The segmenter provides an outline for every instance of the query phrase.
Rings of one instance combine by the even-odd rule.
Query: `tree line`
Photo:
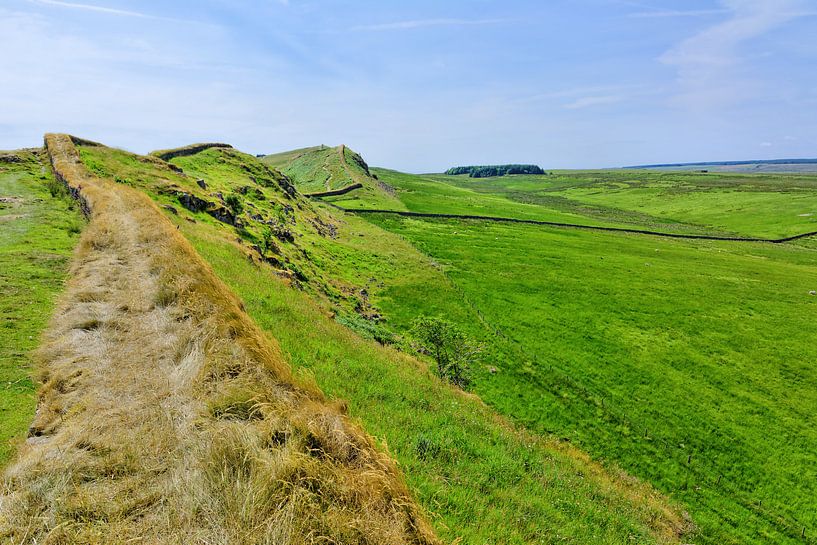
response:
[[[531,174],[540,175],[545,174],[542,168],[536,165],[524,164],[508,164],[504,165],[484,165],[460,166],[448,169],[445,173],[447,175],[458,175],[467,174],[473,178],[478,178],[509,175],[516,174]]]

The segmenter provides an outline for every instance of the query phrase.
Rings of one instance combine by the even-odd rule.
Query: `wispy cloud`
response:
[[[622,95],[608,95],[604,96],[591,96],[579,98],[563,106],[565,109],[574,110],[582,109],[595,106],[605,105],[618,103],[623,101],[626,97]]]
[[[168,17],[141,12],[107,7],[93,4],[70,2],[59,0],[26,0],[32,4],[83,11],[119,17],[146,19],[189,25],[195,25],[216,28],[220,25],[212,23],[199,21],[194,19],[183,19]]]
[[[111,15],[142,18],[156,18],[153,16],[140,12],[111,8],[90,4],[67,2],[56,0],[27,0],[31,3],[36,4],[55,6],[65,8],[97,12]]]
[[[663,18],[686,17],[702,17],[725,14],[730,10],[722,9],[692,10],[674,10],[648,9],[650,10],[636,12],[628,14],[628,17],[635,18]]]
[[[351,28],[352,31],[372,31],[405,30],[432,27],[447,27],[470,26],[477,26],[499,24],[510,22],[510,19],[469,19],[441,18],[439,19],[431,19],[409,20],[367,25],[359,25]]]
[[[735,70],[743,63],[740,52],[742,46],[793,20],[810,14],[799,0],[722,0],[721,3],[730,15],[728,19],[704,30],[680,43],[662,55],[659,60],[664,63],[677,68],[678,74],[679,94],[676,98],[682,102],[697,106],[718,106],[726,102],[733,102],[746,95],[751,84],[740,79]]]

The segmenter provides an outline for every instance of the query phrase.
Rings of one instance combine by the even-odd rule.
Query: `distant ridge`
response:
[[[671,168],[701,167],[712,166],[725,166],[764,165],[817,165],[817,158],[807,159],[784,159],[762,160],[724,161],[699,162],[683,163],[669,163],[629,166],[621,167],[627,169],[638,169]]]

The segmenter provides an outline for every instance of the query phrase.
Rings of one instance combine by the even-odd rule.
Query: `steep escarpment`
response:
[[[0,499],[0,536],[13,542],[122,543],[138,539],[150,543],[315,543],[432,543],[437,542],[403,483],[394,463],[374,445],[370,437],[344,415],[342,406],[328,402],[317,388],[294,378],[276,343],[259,330],[235,297],[144,193],[88,173],[68,135],[48,135],[45,142],[56,174],[83,203],[91,219],[74,260],[71,279],[39,351],[40,389],[38,410],[27,443],[5,477],[5,490]]]
[[[368,165],[361,155],[344,144],[335,147],[319,146],[264,156],[261,160],[265,163],[279,169],[289,177],[301,192],[314,198],[338,197],[352,192],[356,195],[365,194],[367,201],[379,202],[390,207],[402,208],[400,201],[395,197],[393,189],[378,179],[376,175],[370,171]]]

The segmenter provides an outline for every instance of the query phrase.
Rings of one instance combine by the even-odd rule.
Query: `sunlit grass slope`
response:
[[[348,400],[349,413],[385,443],[401,465],[410,489],[429,513],[438,534],[449,541],[462,536],[467,543],[586,543],[675,542],[688,523],[659,496],[634,479],[596,464],[570,446],[513,429],[478,400],[439,382],[422,362],[366,339],[337,322],[353,308],[358,321],[384,307],[399,304],[385,286],[422,286],[426,298],[452,306],[460,297],[433,263],[400,238],[362,220],[297,200],[293,201],[296,233],[294,242],[279,241],[280,252],[307,277],[296,282],[248,250],[248,231],[255,230],[252,214],[263,215],[265,208],[256,202],[257,211],[244,214],[241,228],[213,220],[206,212],[191,213],[175,204],[176,212],[167,214],[226,283],[241,297],[248,312],[277,340],[287,360],[317,381],[328,394]],[[171,205],[177,198],[158,189],[167,183],[168,170],[121,151],[84,147],[83,159],[97,169],[120,173],[124,182],[145,189],[160,203]],[[186,171],[216,186],[232,178],[235,184],[245,184],[236,172],[225,175],[223,162],[211,167],[205,151],[198,161],[193,155],[188,164],[174,158]],[[465,320],[474,313],[465,305],[452,311]],[[333,235],[312,227],[316,221],[333,226]],[[177,177],[171,181],[191,191],[193,182]],[[254,159],[242,157],[249,169]],[[271,192],[265,195],[268,202],[276,198]]]
[[[558,171],[546,176],[513,176],[498,178],[472,179],[462,176],[431,175],[431,179],[477,192],[491,198],[501,196],[519,202],[576,211],[595,217],[612,218],[674,228],[695,224],[708,231],[758,237],[779,238],[817,230],[817,175],[750,174],[640,171],[636,170],[613,170],[609,171]]]
[[[145,193],[86,171],[68,135],[46,135],[46,144],[56,176],[82,202],[90,217],[72,264],[71,278],[38,352],[38,407],[31,434],[15,463],[4,473],[0,495],[0,542],[9,543],[101,544],[145,542],[158,544],[207,543],[242,545],[336,543],[428,545],[439,543],[404,482],[395,462],[346,413],[341,402],[329,402],[312,381],[295,378],[273,337],[263,333],[244,310],[243,305]]]
[[[382,438],[400,462],[409,483],[419,500],[431,513],[438,532],[447,540],[462,536],[467,543],[625,543],[632,539],[643,542],[674,541],[685,523],[647,488],[598,466],[572,447],[512,430],[477,400],[463,395],[438,381],[427,369],[405,355],[363,339],[329,319],[306,294],[289,289],[279,281],[270,282],[269,271],[240,259],[233,247],[201,226],[181,224],[184,233],[244,300],[248,310],[269,332],[274,332],[285,353],[296,366],[308,371],[327,392],[349,400],[350,413],[360,419],[367,430]],[[443,288],[433,287],[427,292],[454,297]],[[365,234],[378,234],[364,229]]]
[[[494,347],[496,375],[479,368],[475,390],[492,406],[537,431],[564,436],[597,456],[616,462],[685,503],[700,531],[695,543],[812,543],[817,533],[817,431],[817,346],[814,342],[817,280],[817,255],[812,244],[780,245],[669,240],[648,236],[595,233],[530,226],[462,221],[429,221],[384,216],[373,220],[410,241],[435,260],[482,318],[481,325],[450,312],[464,327]],[[395,325],[408,326],[412,318],[433,308],[420,285],[390,288],[398,294],[382,306]],[[484,336],[485,325],[498,334]]]
[[[0,152],[0,294],[0,422],[0,467],[4,466],[24,436],[34,414],[35,390],[32,378],[31,353],[40,341],[40,334],[52,312],[56,296],[62,289],[68,266],[68,260],[83,224],[80,213],[73,203],[62,196],[42,158],[40,150],[26,150],[15,152]]]

